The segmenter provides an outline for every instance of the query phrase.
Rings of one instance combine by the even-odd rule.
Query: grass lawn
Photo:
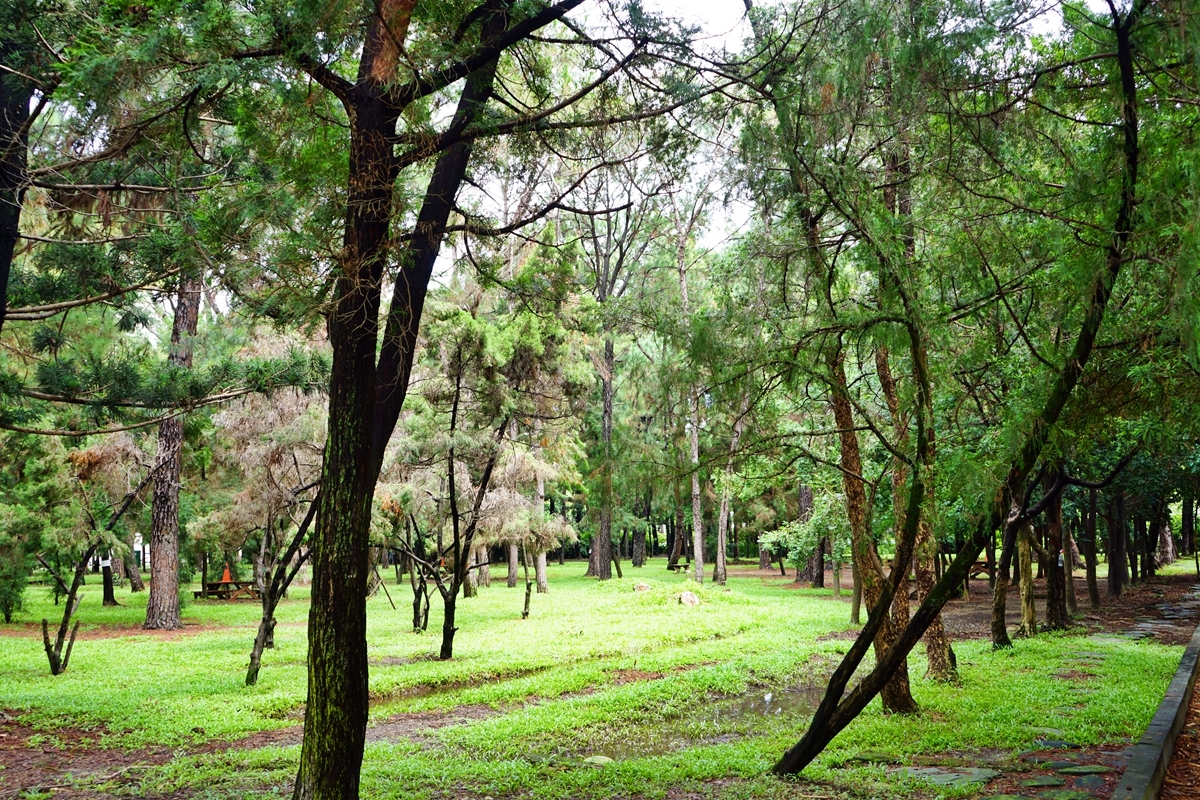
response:
[[[523,589],[506,589],[502,576],[476,598],[460,601],[454,660],[436,661],[441,619],[436,593],[428,634],[411,633],[411,596],[406,587],[388,586],[399,610],[381,593],[369,603],[372,723],[363,769],[363,796],[371,798],[495,797],[572,798],[717,796],[722,797],[971,796],[979,791],[943,788],[846,760],[865,750],[886,752],[905,764],[929,755],[972,761],[976,754],[1023,751],[1050,729],[1081,745],[1115,744],[1141,734],[1161,699],[1182,649],[1148,641],[1088,640],[1077,634],[1043,635],[996,654],[985,639],[957,641],[961,685],[926,683],[922,656],[910,659],[914,693],[923,711],[912,717],[884,716],[876,703],[834,742],[800,782],[765,776],[774,760],[803,733],[819,688],[849,643],[849,600],[732,570],[729,587],[696,586],[658,561],[605,584],[580,577],[584,564],[550,565],[550,594],[534,596],[531,619],[520,620]],[[51,747],[64,730],[91,729],[100,734],[94,748],[178,748],[176,757],[113,777],[78,778],[92,792],[222,798],[286,795],[297,764],[299,736],[280,733],[275,746],[214,748],[213,741],[299,726],[305,694],[307,588],[297,587],[279,609],[275,649],[266,652],[258,686],[244,687],[245,668],[259,612],[257,604],[193,601],[184,608],[185,631],[167,634],[140,631],[146,596],[119,592],[120,608],[102,608],[97,577],[91,579],[78,614],[83,623],[67,674],[51,678],[41,643],[40,618],[60,616],[43,587],[30,587],[26,609],[0,636],[0,706],[40,732],[36,742]],[[1065,680],[1054,671],[1072,668],[1081,652],[1104,655],[1088,681]],[[682,589],[696,590],[703,602],[691,608],[677,602]],[[601,767],[583,760],[598,754],[615,760]],[[0,770],[0,796],[17,787],[7,785]],[[633,591],[637,580],[650,584],[650,591]]]

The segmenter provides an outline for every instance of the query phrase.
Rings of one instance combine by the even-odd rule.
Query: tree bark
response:
[[[873,612],[883,595],[883,569],[867,524],[866,498],[862,476],[862,463],[851,403],[848,399],[843,350],[839,347],[829,358],[833,383],[831,397],[840,444],[840,464],[853,547],[858,564],[862,590],[868,609]],[[882,688],[881,694],[884,710],[891,713],[910,713],[917,711],[917,705],[911,695],[906,658]],[[874,640],[877,662],[889,650],[896,637],[895,619],[892,613],[885,612],[882,624]]]
[[[1030,526],[1026,523],[1021,526],[1018,535],[1018,543],[1021,609],[1021,623],[1015,635],[1019,638],[1031,637],[1037,635],[1036,610],[1034,600],[1034,592],[1032,562],[1033,551],[1032,544],[1033,533]]]
[[[1045,566],[1047,598],[1046,603],[1046,629],[1051,630],[1064,630],[1070,627],[1070,618],[1067,612],[1065,580],[1065,565],[1067,561],[1064,551],[1062,507],[1062,492],[1057,492],[1052,503],[1046,511],[1046,553]]]
[[[169,630],[182,628],[179,611],[179,496],[182,459],[183,421],[180,416],[160,422],[151,515],[151,582],[144,628]],[[170,343],[169,363],[176,368],[190,369],[192,365],[192,337],[196,335],[202,283],[196,278],[184,277],[179,287]]]
[[[1074,572],[1076,561],[1076,549],[1070,526],[1064,526],[1063,530],[1064,542],[1064,571],[1066,603],[1066,611],[1070,617],[1078,613],[1078,606],[1074,582]]]
[[[27,171],[28,145],[31,106],[37,85],[20,74],[5,73],[0,79],[0,331],[4,324],[8,307],[7,296],[12,261],[20,238],[19,223],[24,194],[29,182]],[[0,63],[22,65],[38,46],[33,41],[29,27],[32,20],[10,20],[11,28],[5,31],[0,43]],[[28,4],[30,13],[35,14],[35,4]]]
[[[1108,564],[1108,593],[1110,597],[1120,597],[1124,586],[1128,583],[1127,562],[1125,552],[1127,539],[1125,515],[1124,492],[1118,488],[1115,498],[1110,502],[1106,519],[1108,538],[1107,556]]]
[[[602,581],[612,579],[611,563],[613,556],[612,525],[614,503],[612,482],[613,476],[612,450],[615,352],[613,337],[609,334],[605,337],[603,364],[601,370],[602,403],[601,434],[602,459],[600,480],[601,492],[598,528],[593,540],[593,552],[592,567],[595,577]]]
[[[101,559],[101,565],[103,589],[103,595],[102,606],[115,606],[119,605],[115,597],[111,553],[109,555]]]
[[[1085,565],[1085,574],[1090,609],[1100,609],[1100,598],[1097,581],[1097,558],[1096,547],[1098,503],[1097,498],[1097,489],[1091,488],[1088,495],[1088,504],[1085,510],[1085,526],[1081,549]]]
[[[506,542],[507,558],[507,588],[513,588],[517,587],[519,578],[518,574],[519,562],[518,544],[515,542]]]

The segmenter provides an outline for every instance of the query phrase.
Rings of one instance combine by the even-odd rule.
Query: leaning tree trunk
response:
[[[178,416],[160,422],[151,515],[151,583],[144,628],[169,630],[181,628],[179,608],[179,497],[182,460],[183,420]],[[167,360],[174,366],[190,370],[192,363],[192,337],[196,334],[200,301],[201,285],[199,279],[188,277],[182,279],[178,294],[171,338],[171,351]]]

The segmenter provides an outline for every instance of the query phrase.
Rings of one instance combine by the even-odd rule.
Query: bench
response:
[[[213,581],[206,584],[206,590],[193,590],[194,597],[198,599],[206,596],[212,598],[223,600],[259,600],[261,596],[254,580],[247,581]]]

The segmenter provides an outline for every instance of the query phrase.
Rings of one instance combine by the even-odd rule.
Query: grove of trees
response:
[[[150,571],[146,628],[180,628],[180,603],[227,568],[251,574],[263,604],[245,683],[254,685],[273,638],[275,608],[296,579],[311,582],[307,696],[296,798],[357,798],[368,714],[367,601],[390,574],[412,589],[413,632],[440,624],[440,658],[453,658],[457,610],[504,568],[517,614],[536,620],[548,559],[574,558],[600,582],[619,578],[659,555],[698,582],[725,583],[732,561],[795,571],[796,579],[849,591],[860,632],[835,670],[806,734],[774,768],[798,773],[878,695],[887,713],[914,713],[908,657],[922,640],[931,679],[959,681],[957,658],[939,612],[987,570],[994,647],[1070,624],[1084,602],[1095,609],[1174,558],[1193,556],[1200,469],[1200,10],[1188,0],[1107,0],[1103,2],[806,0],[746,5],[743,26],[719,41],[642,3],[613,0],[400,0],[216,3],[13,0],[0,7],[0,609],[10,622],[35,574],[63,601],[57,636],[42,622],[51,673],[68,669],[80,587],[96,563],[107,588]],[[1011,632],[1004,617],[1010,584],[1019,583],[1023,624]],[[1033,573],[1046,577],[1045,619],[1033,613]]]

